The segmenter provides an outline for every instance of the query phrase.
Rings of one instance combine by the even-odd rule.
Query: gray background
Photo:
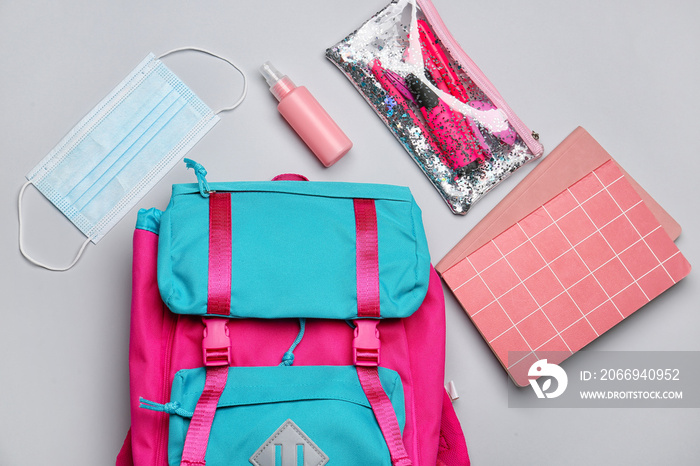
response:
[[[2,317],[0,325],[0,465],[112,465],[129,424],[127,355],[130,294],[131,238],[136,212],[132,211],[68,273],[52,273],[30,265],[17,250],[17,192],[26,175],[78,121],[151,51],[157,54],[185,45],[203,46],[230,58],[246,70],[251,83],[248,98],[239,109],[227,115],[188,155],[207,166],[210,181],[269,179],[279,172],[300,172],[315,180],[376,182],[409,185],[421,208],[435,263],[535,166],[527,166],[491,192],[464,217],[453,216],[434,189],[346,78],[324,56],[324,51],[385,5],[385,0],[355,2],[305,1],[29,1],[0,1],[0,108]],[[538,132],[548,152],[581,124],[684,226],[678,245],[693,265],[700,259],[698,223],[698,76],[700,2],[694,1],[493,1],[435,0],[437,8],[458,41],[487,75],[526,124]],[[696,464],[700,454],[698,410],[688,409],[508,409],[505,372],[454,299],[447,293],[447,379],[455,382],[462,397],[455,403],[474,465],[546,464]],[[700,350],[697,272],[590,345],[595,350]],[[256,69],[268,59],[297,83],[308,87],[356,144],[351,152],[331,169],[323,168],[276,112],[274,100]],[[25,199],[28,250],[51,263],[67,263],[82,240],[81,234],[32,188]],[[212,108],[235,101],[241,82],[228,67],[198,54],[179,54],[165,60]],[[171,184],[195,179],[180,163],[141,201],[140,207],[166,207]]]

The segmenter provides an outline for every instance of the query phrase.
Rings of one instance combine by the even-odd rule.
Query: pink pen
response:
[[[287,121],[322,163],[327,167],[332,165],[351,149],[352,143],[349,139],[308,90],[303,86],[297,87],[287,76],[282,74],[268,61],[260,67],[260,71],[270,86],[270,92],[279,100],[278,108],[279,112]]]
[[[465,104],[469,101],[466,91],[462,86],[458,77],[454,70],[450,67],[447,57],[437,44],[437,40],[423,20],[417,20],[421,44],[425,49],[427,56],[427,61],[432,62],[442,76],[447,88],[449,88],[449,93]]]

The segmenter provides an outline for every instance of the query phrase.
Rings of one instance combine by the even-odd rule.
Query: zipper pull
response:
[[[197,179],[199,187],[200,193],[205,198],[209,197],[210,189],[208,183],[206,179],[207,172],[205,168],[200,164],[190,159],[186,158],[183,160],[188,168],[192,168],[195,172]]]

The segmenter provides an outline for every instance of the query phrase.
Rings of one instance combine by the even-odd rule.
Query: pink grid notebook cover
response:
[[[527,370],[534,361],[559,353],[558,363],[583,347],[683,278],[690,272],[690,265],[630,184],[612,161],[608,161],[446,271],[443,277],[513,380],[520,386],[528,385]],[[508,358],[508,351],[522,352],[512,362]]]

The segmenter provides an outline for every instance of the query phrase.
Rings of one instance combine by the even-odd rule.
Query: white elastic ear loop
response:
[[[90,240],[89,238],[83,243],[73,261],[67,267],[53,267],[40,262],[29,256],[24,249],[23,241],[22,226],[22,198],[27,187],[33,182],[27,181],[20,190],[18,198],[18,208],[19,230],[19,249],[22,255],[30,262],[45,269],[52,271],[65,271],[73,267],[81,257]]]
[[[221,60],[227,63],[236,69],[240,73],[243,78],[243,90],[238,100],[232,105],[228,107],[225,107],[215,112],[216,115],[222,112],[233,110],[241,104],[247,95],[247,79],[245,73],[231,61],[217,54],[207,50],[196,47],[185,47],[177,48],[164,53],[157,58],[161,59],[167,56],[178,52],[190,50],[193,51],[201,52]]]

